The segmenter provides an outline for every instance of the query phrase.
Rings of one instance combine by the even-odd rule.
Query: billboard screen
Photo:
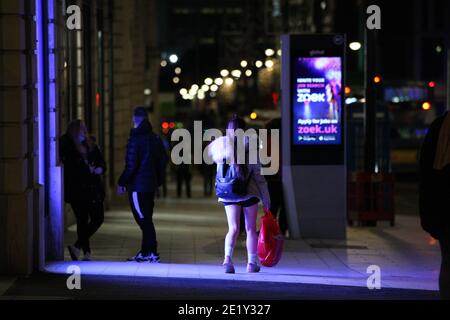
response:
[[[293,145],[338,145],[342,143],[342,57],[300,57],[295,59],[294,70],[292,106],[293,110],[292,114],[293,128]]]

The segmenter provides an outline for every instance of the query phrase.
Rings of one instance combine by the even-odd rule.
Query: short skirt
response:
[[[232,202],[227,202],[223,201],[222,204],[225,206],[234,205],[238,205],[244,207],[249,207],[259,203],[260,199],[257,197],[253,197],[249,199],[244,201]]]

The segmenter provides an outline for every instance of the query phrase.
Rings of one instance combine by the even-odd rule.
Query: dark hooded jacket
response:
[[[420,171],[419,196],[419,208],[422,228],[436,239],[441,238],[442,234],[450,233],[450,165],[445,166],[442,170],[437,170],[433,168],[440,131],[446,115],[446,114],[437,118],[430,126],[421,148],[420,153],[419,167]]]
[[[106,171],[106,164],[102,154],[98,146],[94,145],[91,149],[85,144],[85,145],[88,150],[87,158],[88,164],[86,163],[76,147],[73,141],[69,135],[65,134],[60,139],[60,158],[64,165],[64,200],[69,203],[74,203],[82,201],[95,201],[102,202],[105,197],[105,193],[102,178]],[[100,167],[104,170],[102,175],[97,175],[90,172],[89,165],[96,167]]]
[[[127,147],[126,160],[125,168],[119,179],[118,184],[127,188],[127,192],[153,192],[162,184],[166,161],[166,153],[161,139],[152,131],[152,127],[148,120],[144,120],[137,128],[131,129]]]

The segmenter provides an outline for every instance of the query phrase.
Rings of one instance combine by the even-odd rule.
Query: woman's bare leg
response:
[[[257,242],[256,223],[258,211],[258,204],[248,207],[244,208],[245,219],[247,238],[246,242],[249,261],[249,263],[256,263],[257,246]]]
[[[231,205],[225,206],[226,216],[227,214],[228,228],[228,232],[225,239],[225,254],[224,263],[228,263],[231,262],[233,251],[239,234],[240,220],[241,206],[237,205]]]

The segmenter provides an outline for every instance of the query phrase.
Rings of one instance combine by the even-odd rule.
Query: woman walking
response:
[[[248,138],[243,137],[243,141],[238,141],[238,136],[235,131],[239,129],[245,130],[246,124],[243,119],[234,116],[227,126],[227,135],[211,143],[209,151],[212,158],[217,164],[216,192],[220,202],[224,205],[228,223],[228,232],[225,239],[225,252],[223,266],[226,273],[236,273],[232,259],[240,227],[240,219],[241,211],[243,211],[245,218],[245,228],[247,236],[246,242],[248,257],[247,272],[252,273],[259,272],[260,268],[257,262],[257,239],[256,224],[258,209],[258,204],[261,200],[267,210],[270,206],[270,199],[266,181],[260,172],[261,166],[258,160],[253,165],[248,160],[250,151],[257,152],[258,144],[250,143]],[[235,160],[241,158],[238,152],[241,149],[245,154],[245,163],[238,163],[241,161]],[[252,146],[257,150],[249,150]]]
[[[106,165],[99,148],[92,137],[89,137],[85,124],[80,120],[75,120],[69,124],[66,134],[61,137],[60,144],[60,156],[64,166],[64,181],[65,201],[71,205],[76,218],[78,239],[74,244],[67,247],[73,261],[79,260],[82,250],[84,255],[83,260],[88,261],[91,259],[90,239],[103,223],[104,217],[104,208],[103,203],[105,196],[102,180],[102,176],[106,170]]]

